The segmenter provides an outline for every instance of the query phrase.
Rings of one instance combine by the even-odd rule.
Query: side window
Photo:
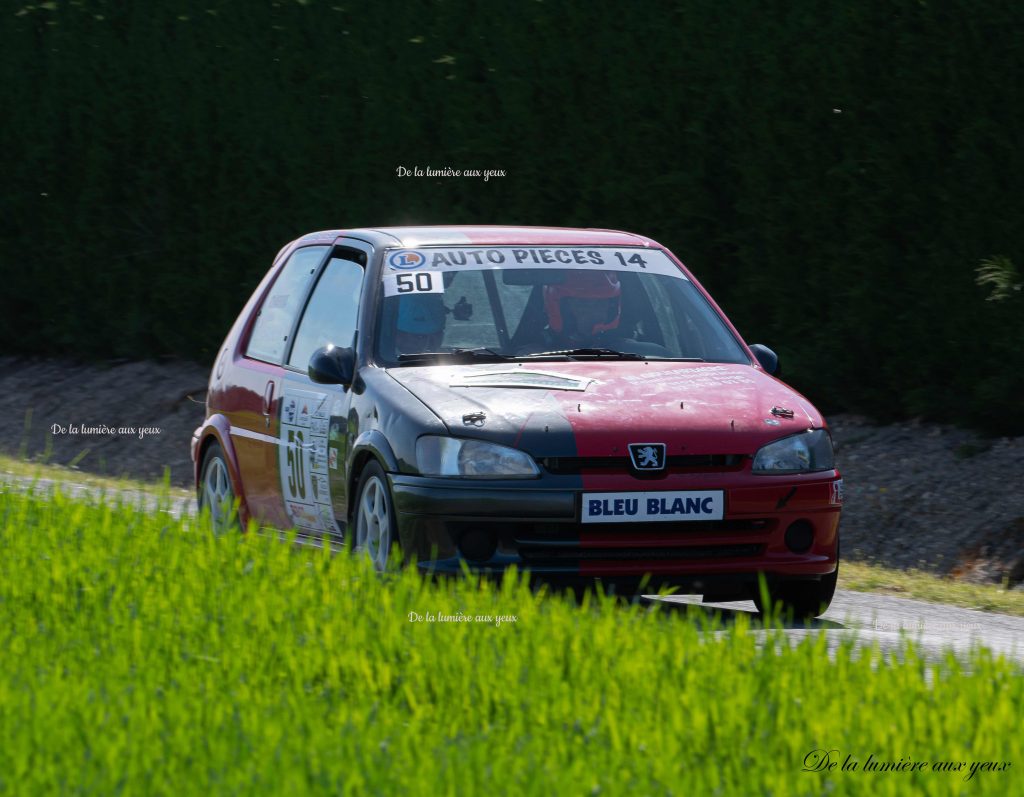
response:
[[[699,357],[710,362],[723,362],[744,363],[748,361],[735,339],[691,282],[675,280],[669,277],[658,276],[660,287],[666,288],[672,311],[670,315],[679,327],[671,332],[676,336],[678,344],[666,339],[666,346],[672,350],[679,350],[678,356],[689,357]]]
[[[299,326],[289,361],[290,366],[305,370],[312,354],[316,349],[329,343],[344,348],[352,346],[356,328],[358,308],[364,274],[364,267],[351,260],[335,257],[330,260],[315,287]]]
[[[287,339],[311,278],[328,247],[323,246],[301,248],[293,254],[276,279],[259,312],[247,348],[247,356],[272,363],[281,363],[287,343]]]

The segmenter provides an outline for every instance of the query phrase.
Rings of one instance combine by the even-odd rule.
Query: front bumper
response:
[[[841,491],[834,486],[841,479],[836,471],[793,476],[766,477],[737,473],[712,481],[706,474],[662,480],[653,488],[650,482],[608,482],[585,488],[545,487],[543,481],[510,483],[466,482],[393,474],[390,478],[403,552],[416,559],[421,569],[441,573],[460,573],[464,567],[485,574],[499,574],[513,564],[547,580],[570,581],[601,579],[620,582],[648,579],[650,585],[666,584],[705,594],[749,591],[762,573],[769,579],[818,579],[836,570]],[[722,489],[725,497],[724,517],[716,521],[581,523],[582,495],[597,492],[647,492]],[[796,524],[801,525],[802,535],[786,535]],[[802,545],[791,544],[800,536]]]

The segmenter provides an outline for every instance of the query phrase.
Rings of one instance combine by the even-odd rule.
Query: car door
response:
[[[289,525],[281,507],[281,491],[277,460],[282,380],[285,372],[283,366],[291,335],[315,275],[331,248],[322,245],[297,248],[281,269],[257,310],[248,338],[243,342],[244,354],[238,358],[232,371],[234,400],[228,418],[247,505],[256,522],[282,527]]]
[[[318,273],[289,350],[281,388],[282,405],[278,438],[278,457],[283,511],[289,524],[307,532],[326,533],[342,539],[347,508],[346,486],[344,477],[348,440],[348,418],[352,392],[340,386],[313,383],[307,374],[310,356],[320,347],[331,343],[340,348],[353,348],[357,332],[358,311],[367,264],[372,256],[372,249],[362,242],[346,241],[344,246],[336,246]]]

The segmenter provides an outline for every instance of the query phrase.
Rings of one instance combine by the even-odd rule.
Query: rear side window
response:
[[[281,363],[287,344],[287,340],[306,293],[307,288],[317,267],[329,246],[314,246],[300,249],[293,254],[275,281],[258,314],[246,352],[248,357],[272,363]]]
[[[290,366],[306,370],[310,358],[315,350],[329,343],[341,348],[351,347],[356,330],[357,314],[364,273],[363,267],[352,260],[335,257],[329,261],[314,290],[296,334],[295,341],[289,360]]]

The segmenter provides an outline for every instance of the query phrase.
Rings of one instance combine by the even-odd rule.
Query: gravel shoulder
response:
[[[102,364],[78,364],[61,360],[0,357],[0,400],[4,405],[0,417],[0,452],[16,456],[21,455],[105,476],[124,477],[142,481],[160,481],[169,467],[172,486],[191,486],[193,477],[190,449],[191,432],[204,420],[209,368],[186,362],[114,362]],[[146,428],[160,431],[143,433]]]
[[[841,525],[844,557],[901,569],[916,568],[980,583],[1009,581],[1009,586],[1024,589],[1024,437],[992,439],[966,429],[914,422],[882,426],[856,415],[838,414],[828,418],[837,448],[838,463],[844,477],[846,502]],[[98,474],[147,481],[160,481],[167,467],[172,486],[192,487],[192,470],[189,449],[190,434],[204,419],[209,368],[188,362],[118,362],[85,365],[62,360],[1,357],[0,362],[0,395],[5,405],[0,413],[0,452],[37,459]]]
[[[933,424],[911,423],[881,426],[851,414],[829,417],[844,482],[846,503],[841,524],[844,556],[900,569],[915,567],[979,583],[1009,581],[1011,587],[1024,587],[1024,438],[987,438],[969,430]]]

